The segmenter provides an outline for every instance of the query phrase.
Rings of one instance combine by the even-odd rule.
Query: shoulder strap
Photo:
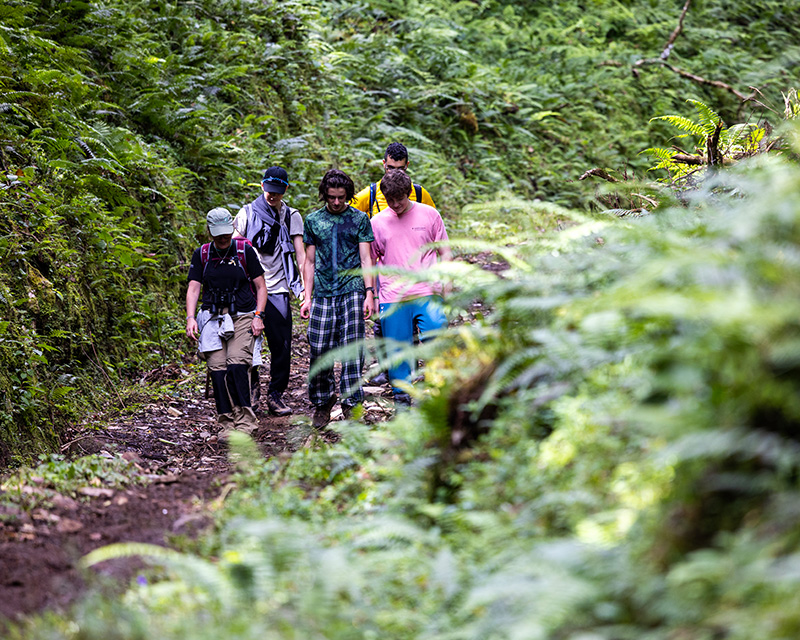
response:
[[[249,282],[250,289],[254,296],[256,295],[256,291],[248,271],[245,250],[246,246],[250,246],[252,249],[252,243],[248,238],[239,236],[235,238],[237,257],[240,266],[243,270]]]
[[[246,259],[245,252],[245,247],[248,245],[252,246],[252,243],[245,237],[238,236],[234,240],[236,247],[237,257],[240,265],[243,269],[249,281],[249,276]]]
[[[206,243],[201,246],[201,255],[202,277],[204,278],[207,265],[209,261],[210,253],[210,247],[211,243]]]
[[[413,186],[416,197],[416,202],[422,202],[422,189],[421,185],[414,183]]]
[[[369,203],[368,216],[372,218],[372,213],[373,207],[377,204],[378,212],[380,212],[379,204],[377,202],[377,187],[376,183],[370,183],[370,199]]]

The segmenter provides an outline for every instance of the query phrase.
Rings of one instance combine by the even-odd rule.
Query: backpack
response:
[[[380,212],[379,204],[377,202],[377,183],[370,183],[370,195],[369,208],[368,210],[370,218],[372,215],[373,206],[377,205],[378,213]],[[422,189],[421,185],[414,183],[413,187],[416,198],[416,202],[421,202],[422,194]]]
[[[245,246],[253,246],[249,239],[240,236],[240,237],[231,238],[236,247],[236,255],[239,266],[242,268],[247,278],[252,292],[255,296],[255,289],[248,273],[245,252]],[[211,242],[201,245],[201,263],[203,270],[202,275],[204,280],[205,273],[210,260],[210,254]]]

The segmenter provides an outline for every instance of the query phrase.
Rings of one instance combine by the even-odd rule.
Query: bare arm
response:
[[[370,273],[372,266],[372,253],[371,242],[359,242],[359,252],[362,271],[365,285],[369,290],[366,291],[364,306],[364,318],[367,319],[375,312],[374,287],[374,274]]]
[[[197,304],[201,291],[201,282],[194,280],[189,281],[186,297],[186,334],[190,339],[197,340],[198,336],[198,327],[196,319]]]
[[[302,236],[298,234],[292,237],[298,270],[304,283],[305,283],[305,275],[304,271],[306,255],[306,251]]]
[[[303,272],[304,288],[304,300],[301,306],[301,317],[305,319],[309,318],[314,286],[315,260],[315,245],[307,245],[305,248],[305,260]]]

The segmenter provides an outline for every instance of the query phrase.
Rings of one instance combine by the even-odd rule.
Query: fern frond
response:
[[[668,122],[672,125],[683,131],[687,131],[692,134],[704,139],[714,130],[708,131],[704,126],[693,121],[688,118],[678,115],[664,115],[651,118],[650,122],[657,120],[663,120]]]
[[[690,99],[686,101],[693,105],[698,112],[700,122],[706,134],[707,135],[711,135],[721,121],[721,117],[707,105],[699,100]]]

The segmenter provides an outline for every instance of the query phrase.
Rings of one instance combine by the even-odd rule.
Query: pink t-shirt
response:
[[[400,217],[390,208],[385,209],[371,219],[374,238],[372,245],[372,255],[377,266],[403,268],[415,274],[422,274],[439,260],[436,248],[427,247],[423,250],[420,249],[429,243],[449,240],[441,217],[436,209],[426,204],[412,202],[412,207]],[[379,302],[383,304],[397,302],[404,299],[433,295],[440,292],[441,286],[427,282],[418,282],[399,276],[380,274]]]

